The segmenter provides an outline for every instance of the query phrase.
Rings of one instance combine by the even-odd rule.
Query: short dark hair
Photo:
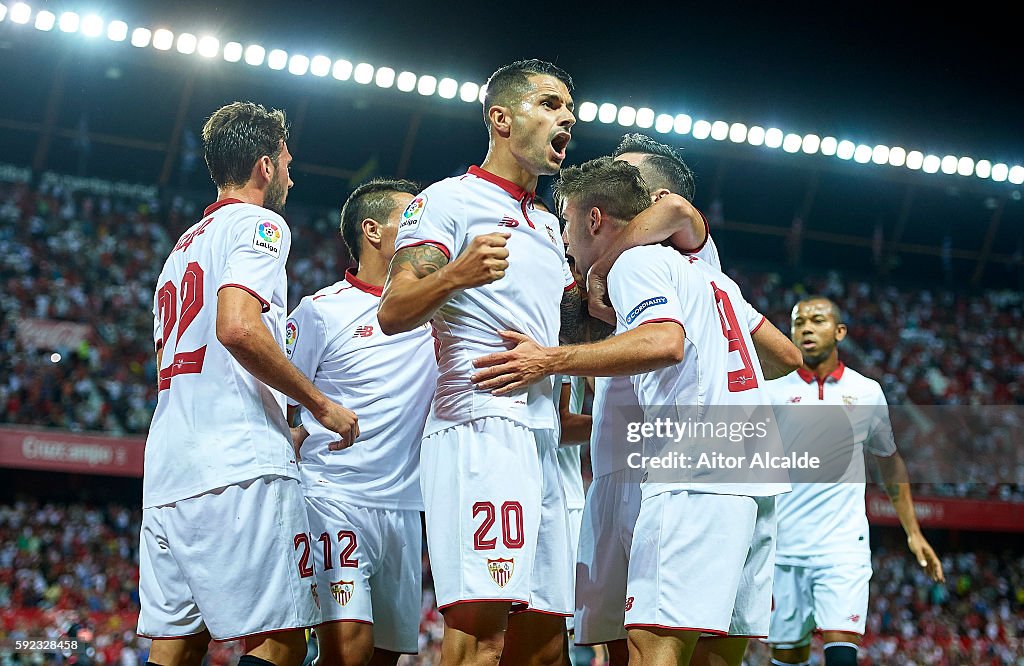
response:
[[[823,301],[829,304],[831,313],[837,325],[845,323],[842,312],[838,305],[831,298],[821,295],[811,295],[799,300],[796,306],[812,301]]]
[[[219,188],[244,185],[249,180],[254,164],[263,156],[269,156],[276,164],[288,135],[288,129],[284,112],[276,109],[268,110],[262,105],[250,102],[235,102],[217,109],[205,123],[202,132],[205,159],[212,179]]]
[[[573,91],[573,82],[568,73],[550,62],[537,59],[517,61],[502,67],[495,71],[486,82],[483,103],[483,113],[486,127],[490,127],[489,109],[493,106],[512,106],[526,95],[529,89],[529,77],[536,75],[549,75],[563,82],[569,91]]]
[[[643,134],[635,133],[624,135],[619,145],[613,153],[613,158],[628,153],[640,153],[646,155],[641,171],[652,190],[664,188],[683,197],[692,203],[695,191],[694,174],[682,158],[680,151]]]
[[[391,195],[398,193],[407,193],[415,196],[422,190],[416,182],[403,179],[374,178],[360,185],[349,195],[342,208],[340,216],[340,232],[352,258],[357,263],[360,259],[362,232],[361,222],[366,219],[373,219],[382,223],[386,222],[395,205]]]
[[[588,208],[596,206],[606,214],[627,222],[651,205],[649,188],[636,167],[624,161],[617,161],[610,157],[600,157],[579,165],[562,169],[559,178],[553,186],[559,211],[568,199],[578,199],[581,206]]]

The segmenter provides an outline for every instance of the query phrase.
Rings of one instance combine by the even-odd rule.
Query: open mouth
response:
[[[559,160],[564,160],[566,156],[566,148],[571,139],[571,135],[567,132],[560,132],[551,140],[551,144],[556,156]]]

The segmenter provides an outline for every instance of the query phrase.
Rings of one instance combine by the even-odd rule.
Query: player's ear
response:
[[[656,202],[666,195],[672,193],[666,188],[660,188],[650,193],[651,197],[652,203]]]
[[[842,323],[838,323],[836,327],[836,333],[835,337],[837,342],[842,341],[846,337],[848,330],[847,325]]]
[[[266,182],[268,183],[272,181],[277,167],[273,160],[268,155],[264,155],[259,158],[254,166],[252,175],[256,177],[259,182]]]
[[[590,209],[588,217],[589,227],[590,234],[596,234],[600,228],[603,220],[602,210],[595,206]]]
[[[361,226],[363,234],[368,240],[376,245],[379,245],[381,241],[381,225],[375,220],[371,218],[367,218],[362,221]]]
[[[512,120],[511,114],[508,108],[500,105],[493,105],[488,110],[488,116],[493,130],[501,137],[506,138],[510,135]]]

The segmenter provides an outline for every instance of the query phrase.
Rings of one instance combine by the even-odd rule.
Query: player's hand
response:
[[[538,381],[552,373],[547,370],[546,363],[548,349],[539,345],[527,335],[511,331],[498,331],[499,335],[513,347],[510,351],[495,353],[474,360],[474,367],[483,369],[472,376],[472,380],[478,390],[489,390],[495,395],[504,395],[523,388]]]
[[[327,448],[332,451],[338,451],[352,446],[360,434],[357,415],[350,410],[336,403],[330,402],[322,414],[314,414],[318,422],[325,427],[340,435],[341,439],[330,443]]]
[[[908,546],[920,566],[924,568],[933,581],[941,583],[945,582],[943,567],[941,561],[924,536],[919,533],[908,536]]]
[[[587,289],[588,311],[591,316],[613,326],[617,324],[615,312],[611,305],[607,293],[607,275],[601,275],[596,271],[591,271],[588,278]]]
[[[295,454],[296,461],[301,461],[300,450],[302,444],[309,434],[305,427],[301,424],[297,427],[290,428],[290,432],[291,436],[294,454]]]
[[[503,278],[509,265],[509,252],[506,246],[510,234],[506,232],[496,232],[475,237],[463,253],[449,265],[449,269],[461,288],[470,288],[485,285]]]

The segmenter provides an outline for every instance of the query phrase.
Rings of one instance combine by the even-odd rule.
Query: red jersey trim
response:
[[[220,209],[221,208],[230,204],[246,203],[236,198],[225,198],[227,199],[220,200],[210,205],[204,210],[203,217],[205,217]]]
[[[705,238],[701,244],[694,249],[684,250],[679,250],[684,253],[689,254],[696,254],[704,248],[710,239],[710,226],[707,217],[698,209],[694,207],[700,216],[704,224],[705,232]]]
[[[301,625],[301,626],[277,629],[251,633],[225,638],[212,638],[213,642],[219,643],[243,639],[292,631],[302,631],[311,627],[302,625]]]
[[[527,607],[523,608],[518,608],[510,611],[510,615],[518,615],[526,613],[535,613],[543,615],[562,617],[568,618],[569,617],[573,617],[574,613],[567,613],[543,610]]]
[[[467,172],[467,175],[472,175],[498,186],[505,191],[511,196],[517,200],[524,200],[532,201],[536,194],[526,190],[515,183],[483,169],[473,164]]]
[[[383,287],[370,284],[361,280],[353,273],[351,268],[346,270],[345,279],[355,288],[359,290],[373,295],[379,297],[382,295]]]
[[[823,379],[819,380],[813,372],[803,367],[798,368],[797,372],[801,379],[809,384],[816,380],[818,380],[819,384],[823,384],[828,378],[832,378],[839,382],[845,370],[845,364],[841,361],[838,362],[837,368]]]
[[[341,619],[330,620],[322,622],[318,624],[313,627],[314,631],[317,627],[319,627],[331,624],[344,623],[353,623],[371,625],[371,626],[375,623],[366,620],[358,619],[341,618]]]
[[[155,636],[146,634],[138,633],[135,635],[152,640],[179,640],[200,635],[207,632],[208,628],[201,631],[174,636]]]
[[[571,284],[569,284],[564,287],[564,291],[569,291],[577,286],[577,283],[574,278]]]
[[[656,319],[653,319],[641,322],[639,325],[644,325],[654,323],[674,323],[679,325],[683,330],[685,335],[685,327],[682,323],[677,320],[673,318],[660,318]]]
[[[766,321],[766,317],[762,315],[761,319],[758,323],[750,332],[751,335],[754,335],[761,327],[765,322]]]
[[[422,240],[402,246],[399,250],[414,247],[425,245],[431,245],[442,251],[442,252],[450,262],[451,258],[451,254],[448,248],[442,243],[432,240]]]
[[[671,630],[676,631],[692,631],[710,634],[722,637],[728,637],[728,632],[704,628],[680,627],[662,625],[658,624],[637,623],[625,624],[625,629],[637,629],[654,628]]]
[[[494,598],[484,598],[480,599],[470,599],[458,600],[438,607],[439,612],[457,605],[472,603],[508,603],[511,605],[528,605],[528,601],[512,598],[506,598],[502,599]]]
[[[247,292],[258,300],[262,306],[262,312],[265,313],[270,310],[270,304],[260,296],[260,295],[250,288],[236,283],[228,283],[222,285],[218,288],[218,292],[225,287],[232,287],[240,289]]]

